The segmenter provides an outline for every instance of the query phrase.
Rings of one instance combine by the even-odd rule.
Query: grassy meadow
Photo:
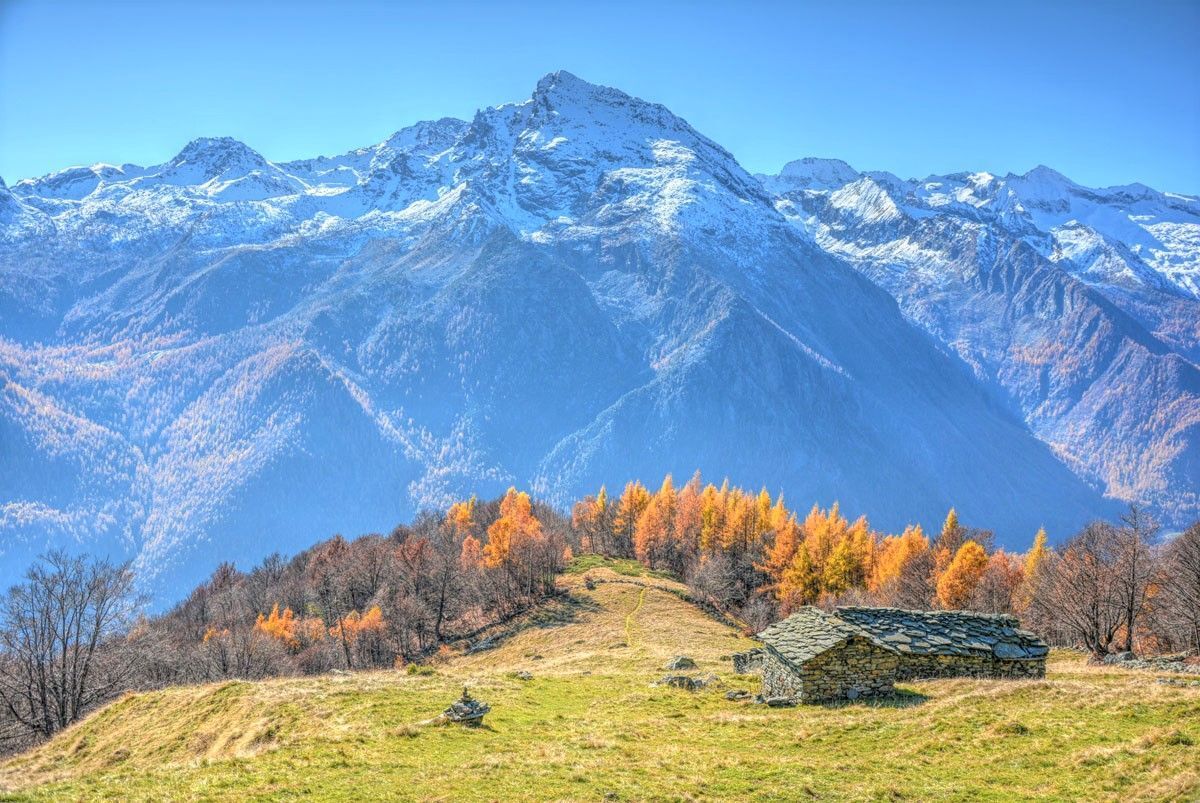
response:
[[[430,668],[210,685],[127,695],[41,747],[0,765],[2,799],[265,800],[280,798],[415,800],[853,799],[858,800],[1200,800],[1200,688],[1157,685],[1152,674],[1086,666],[1079,656],[1055,653],[1045,681],[940,680],[905,683],[898,698],[882,703],[773,709],[723,699],[729,689],[757,690],[757,678],[734,675],[728,656],[754,643],[671,593],[669,579],[645,576],[632,566],[594,563],[562,576],[570,595],[529,616],[526,627],[490,651],[449,657]],[[698,693],[651,685],[675,654],[688,654],[724,684]],[[429,723],[465,685],[493,707],[482,728]],[[584,572],[603,581],[587,591]]]

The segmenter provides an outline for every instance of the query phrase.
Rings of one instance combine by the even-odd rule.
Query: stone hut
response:
[[[890,608],[842,607],[837,610],[838,619],[853,625],[877,640],[898,650],[897,680],[957,676],[1005,678],[1039,678],[1044,676],[1048,646],[1034,634],[1021,629],[1019,619],[1010,615],[977,613],[962,611],[913,611]]]
[[[802,702],[816,702],[888,695],[892,694],[899,656],[898,649],[857,627],[817,608],[804,607],[786,619],[769,626],[757,636],[765,644],[761,657],[762,693],[765,698],[785,697]]]

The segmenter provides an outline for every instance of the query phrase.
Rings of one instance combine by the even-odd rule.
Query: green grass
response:
[[[668,580],[676,580],[675,576],[669,572],[649,569],[634,559],[624,558],[614,558],[593,554],[585,554],[574,557],[565,570],[567,574],[576,575],[583,574],[594,569],[608,569],[620,575],[630,577],[651,577]]]
[[[303,796],[319,799],[570,800],[845,798],[859,800],[1198,799],[1200,788],[1200,690],[1154,684],[1152,675],[1086,666],[1075,655],[1055,655],[1046,681],[940,680],[905,684],[901,697],[883,703],[772,709],[723,699],[728,688],[756,689],[757,679],[733,675],[727,655],[752,643],[671,594],[625,582],[602,583],[588,592],[579,576],[571,576],[572,599],[557,602],[494,650],[453,658],[431,675],[392,672],[209,685],[128,696],[38,749],[0,766],[0,785],[12,799],[267,799]],[[717,672],[724,686],[695,694],[651,685],[672,654],[695,657],[701,672]],[[493,708],[478,730],[429,722],[465,685]],[[592,575],[618,580],[615,567],[592,568]]]

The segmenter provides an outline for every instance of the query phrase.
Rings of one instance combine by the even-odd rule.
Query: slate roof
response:
[[[921,655],[967,655],[990,653],[1000,659],[1031,660],[1044,658],[1048,652],[1048,646],[1032,632],[1021,629],[1017,617],[1001,614],[985,614],[962,611],[913,611],[891,608],[857,607],[842,607],[837,609],[837,618],[855,626],[899,650],[902,654]]]
[[[897,648],[879,639],[855,625],[814,607],[803,607],[784,620],[771,625],[757,635],[760,640],[789,662],[798,666],[828,650],[841,646],[855,636],[864,638],[885,651],[897,653]]]

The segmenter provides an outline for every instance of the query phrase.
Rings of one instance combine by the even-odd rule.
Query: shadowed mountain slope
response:
[[[1034,246],[978,234],[968,214],[943,225],[935,216],[906,215],[886,184],[839,163],[802,163],[771,182],[749,176],[729,153],[664,108],[561,72],[543,77],[529,100],[482,109],[472,120],[422,123],[345,155],[279,164],[228,138],[196,139],[165,165],[80,168],[0,190],[0,372],[0,476],[23,477],[0,496],[1,567],[9,578],[46,543],[129,554],[152,587],[198,581],[219,558],[247,562],[330,535],[384,529],[423,507],[520,484],[562,504],[600,484],[702,470],[711,478],[784,492],[797,506],[835,500],[890,530],[915,520],[933,526],[953,503],[967,521],[996,528],[1001,543],[1022,546],[1043,523],[1059,538],[1091,517],[1113,513],[1111,497],[1151,499],[1169,517],[1195,510],[1194,362],[1146,328],[1146,316],[1109,298]],[[906,237],[949,251],[964,267],[922,284],[896,269],[907,247],[873,261],[858,252]],[[1180,304],[1188,303],[1177,272],[1161,274]]]

